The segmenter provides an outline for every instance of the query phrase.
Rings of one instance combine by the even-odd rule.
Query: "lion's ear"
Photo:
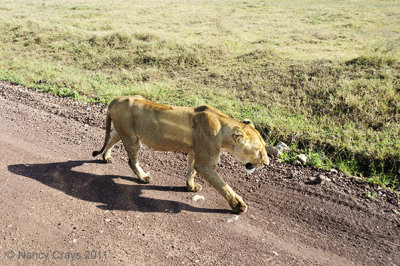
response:
[[[242,143],[243,141],[243,133],[242,129],[238,126],[235,126],[232,131],[233,131],[233,136],[234,140],[238,143]]]
[[[254,125],[250,119],[244,119],[242,122],[242,123],[247,124],[253,127],[254,129]]]

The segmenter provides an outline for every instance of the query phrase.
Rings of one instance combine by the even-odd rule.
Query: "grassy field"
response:
[[[290,143],[292,151],[284,155],[285,160],[293,161],[299,149],[308,154],[313,165],[326,168],[334,167],[351,174],[364,176],[370,181],[399,190],[400,161],[400,2],[391,0],[352,1],[348,0],[306,1],[217,1],[155,0],[151,1],[59,0],[0,0],[0,79],[51,92],[57,95],[99,102],[106,102],[118,95],[138,94],[163,103],[182,105],[210,104],[239,119],[247,117],[253,120],[264,134],[268,144],[280,140]]]

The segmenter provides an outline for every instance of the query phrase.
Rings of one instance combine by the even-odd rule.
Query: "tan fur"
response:
[[[206,105],[193,108],[185,107],[169,106],[149,101],[140,96],[118,97],[110,103],[107,113],[106,134],[105,142],[101,150],[93,152],[93,157],[103,152],[103,159],[111,163],[111,148],[121,139],[129,157],[129,165],[142,183],[150,183],[150,174],[144,172],[140,166],[137,157],[139,146],[139,140],[152,149],[160,151],[180,151],[188,153],[186,184],[189,191],[201,191],[201,186],[193,180],[198,171],[228,202],[233,210],[237,212],[246,212],[247,207],[242,198],[234,192],[230,186],[218,175],[215,169],[219,159],[221,149],[225,149],[232,153],[246,163],[250,163],[259,169],[269,163],[264,141],[249,120],[241,122],[231,118],[212,107]],[[111,120],[114,128],[111,133]]]

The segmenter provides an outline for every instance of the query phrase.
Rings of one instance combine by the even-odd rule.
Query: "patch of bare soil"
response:
[[[114,164],[105,164],[91,157],[91,152],[102,145],[104,136],[105,106],[56,97],[6,83],[0,83],[0,190],[0,265],[60,264],[91,265],[186,264],[263,265],[350,265],[354,264],[381,265],[400,265],[400,218],[397,194],[343,175],[309,167],[292,166],[273,161],[270,165],[252,175],[246,175],[243,165],[224,151],[217,171],[249,205],[248,212],[238,216],[232,213],[224,199],[198,176],[197,180],[204,186],[199,194],[205,199],[193,200],[196,193],[187,192],[184,187],[186,156],[181,153],[155,152],[143,146],[140,152],[140,161],[144,169],[152,173],[153,181],[150,185],[139,184],[127,164],[126,154],[121,145],[114,151]]]

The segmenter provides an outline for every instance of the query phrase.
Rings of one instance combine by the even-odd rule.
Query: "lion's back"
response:
[[[133,131],[129,134],[134,134],[144,143],[148,146],[156,150],[166,151],[169,150],[178,150],[187,152],[191,151],[193,144],[193,124],[192,120],[193,114],[193,108],[171,106],[153,102],[141,97],[131,96],[129,97],[120,97],[114,100],[110,105],[109,109],[113,122],[118,124],[125,128],[131,127],[129,131]]]

